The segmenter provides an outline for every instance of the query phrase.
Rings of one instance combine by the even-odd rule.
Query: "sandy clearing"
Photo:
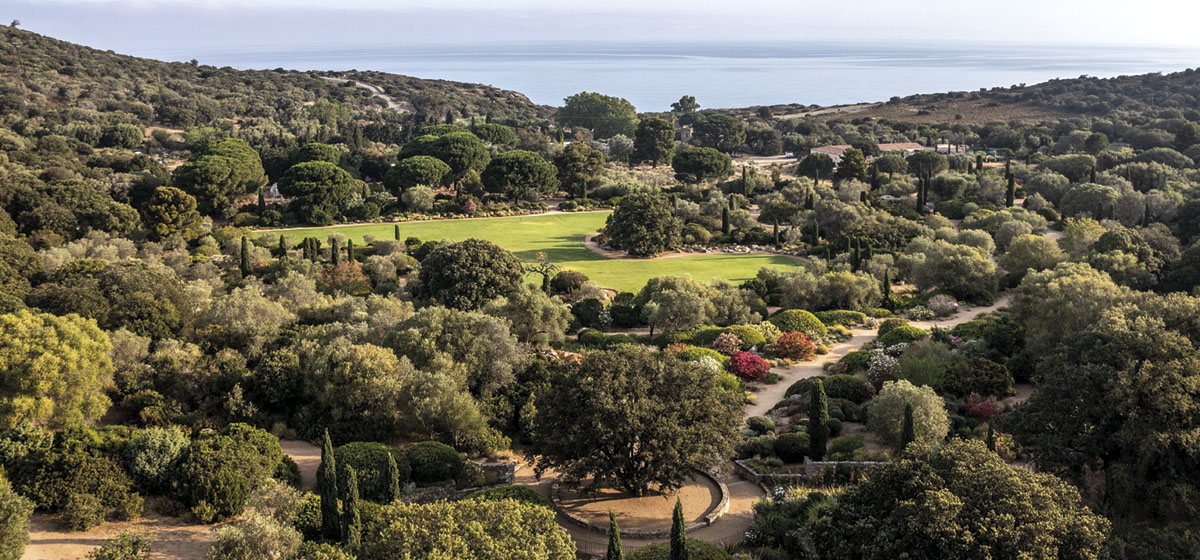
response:
[[[20,560],[83,560],[87,553],[125,530],[150,533],[153,539],[151,560],[203,560],[211,544],[211,532],[216,526],[191,524],[153,512],[147,512],[142,519],[126,522],[109,522],[86,532],[63,532],[57,529],[57,516],[36,514],[31,521],[30,542]]]
[[[280,446],[285,454],[298,464],[301,477],[301,486],[306,489],[316,491],[316,473],[321,460],[321,448],[306,441],[294,440],[280,440]]]

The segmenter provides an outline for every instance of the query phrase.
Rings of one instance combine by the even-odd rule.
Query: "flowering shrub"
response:
[[[727,355],[732,355],[740,350],[742,344],[742,340],[737,334],[728,333],[720,333],[713,342],[712,347],[717,351]]]
[[[677,342],[667,345],[663,350],[664,353],[668,355],[675,356],[691,347],[687,343]]]
[[[906,349],[908,348],[909,344],[904,342],[900,343],[894,344],[883,349],[884,354],[894,357],[898,357],[903,354]]]
[[[939,317],[947,317],[954,314],[958,311],[958,302],[952,297],[945,294],[939,294],[931,298],[927,303],[929,310]]]
[[[899,362],[893,357],[883,354],[877,354],[871,358],[868,367],[868,377],[873,384],[877,386],[881,385],[883,382],[898,379],[900,373]]]
[[[778,336],[775,343],[771,347],[771,351],[777,356],[784,358],[795,360],[809,360],[815,355],[815,346],[812,340],[804,334],[799,332],[788,332]]]
[[[921,321],[930,320],[935,317],[935,313],[927,307],[918,305],[911,308],[906,312],[906,316],[911,320]]]
[[[761,334],[767,344],[771,344],[775,342],[777,338],[782,332],[776,325],[768,321],[763,321],[754,326]]]
[[[971,393],[965,406],[965,411],[966,415],[978,418],[984,420],[989,420],[998,416],[1001,411],[1001,406],[993,396],[985,399],[977,393]]]
[[[723,371],[723,366],[719,361],[711,356],[703,356],[694,362],[697,366],[708,370],[714,373],[719,373]]]
[[[759,381],[765,378],[770,369],[770,364],[764,359],[752,353],[739,351],[732,355],[729,370],[732,373],[744,379],[754,381]]]
[[[463,207],[465,214],[474,214],[477,209],[477,205],[473,199],[468,199]]]

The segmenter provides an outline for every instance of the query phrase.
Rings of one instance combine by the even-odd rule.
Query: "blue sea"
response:
[[[564,97],[582,91],[595,91],[628,99],[641,111],[663,111],[683,95],[694,95],[702,107],[715,108],[792,103],[826,105],[883,101],[895,95],[973,90],[1087,75],[1105,77],[1153,72],[1169,72],[1200,66],[1200,49],[1139,47],[859,43],[802,42],[710,43],[511,42],[333,49],[278,48],[245,50],[231,46],[201,50],[144,52],[138,54],[171,60],[197,59],[206,64],[251,69],[346,70],[376,70],[415,76],[486,84],[522,92],[536,103],[560,106]]]

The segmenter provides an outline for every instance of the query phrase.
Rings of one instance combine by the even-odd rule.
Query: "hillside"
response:
[[[796,104],[773,105],[769,107],[774,115],[786,118],[814,117],[823,119],[858,118],[868,117],[915,123],[959,122],[970,124],[1016,120],[1029,122],[1074,117],[1109,118],[1119,115],[1127,118],[1171,109],[1184,111],[1187,118],[1194,120],[1200,107],[1200,73],[1193,68],[1179,72],[1166,74],[1155,73],[1111,78],[1080,77],[1054,80],[1032,85],[1018,85],[982,90],[924,94],[893,98],[885,102],[826,108]],[[736,114],[753,115],[759,107],[733,109]]]

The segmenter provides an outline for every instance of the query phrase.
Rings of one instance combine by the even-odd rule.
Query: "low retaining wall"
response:
[[[707,512],[702,519],[685,527],[685,531],[690,531],[710,525],[715,522],[729,510],[730,504],[730,497],[727,485],[710,474],[702,471],[695,471],[700,475],[714,483],[719,488],[719,500],[716,506]],[[550,487],[550,499],[555,510],[576,525],[598,533],[607,534],[609,528],[607,524],[601,525],[591,522],[568,511],[562,506],[559,493],[560,487],[560,482],[557,478]],[[670,529],[649,531],[640,531],[620,530],[622,538],[642,539],[661,538],[670,536]]]
[[[805,480],[831,468],[873,468],[881,465],[890,464],[890,462],[846,461],[812,461],[806,457],[804,463],[804,473],[760,473],[743,460],[734,460],[735,472],[747,480],[752,482],[767,491],[767,483],[774,485],[791,481]]]

